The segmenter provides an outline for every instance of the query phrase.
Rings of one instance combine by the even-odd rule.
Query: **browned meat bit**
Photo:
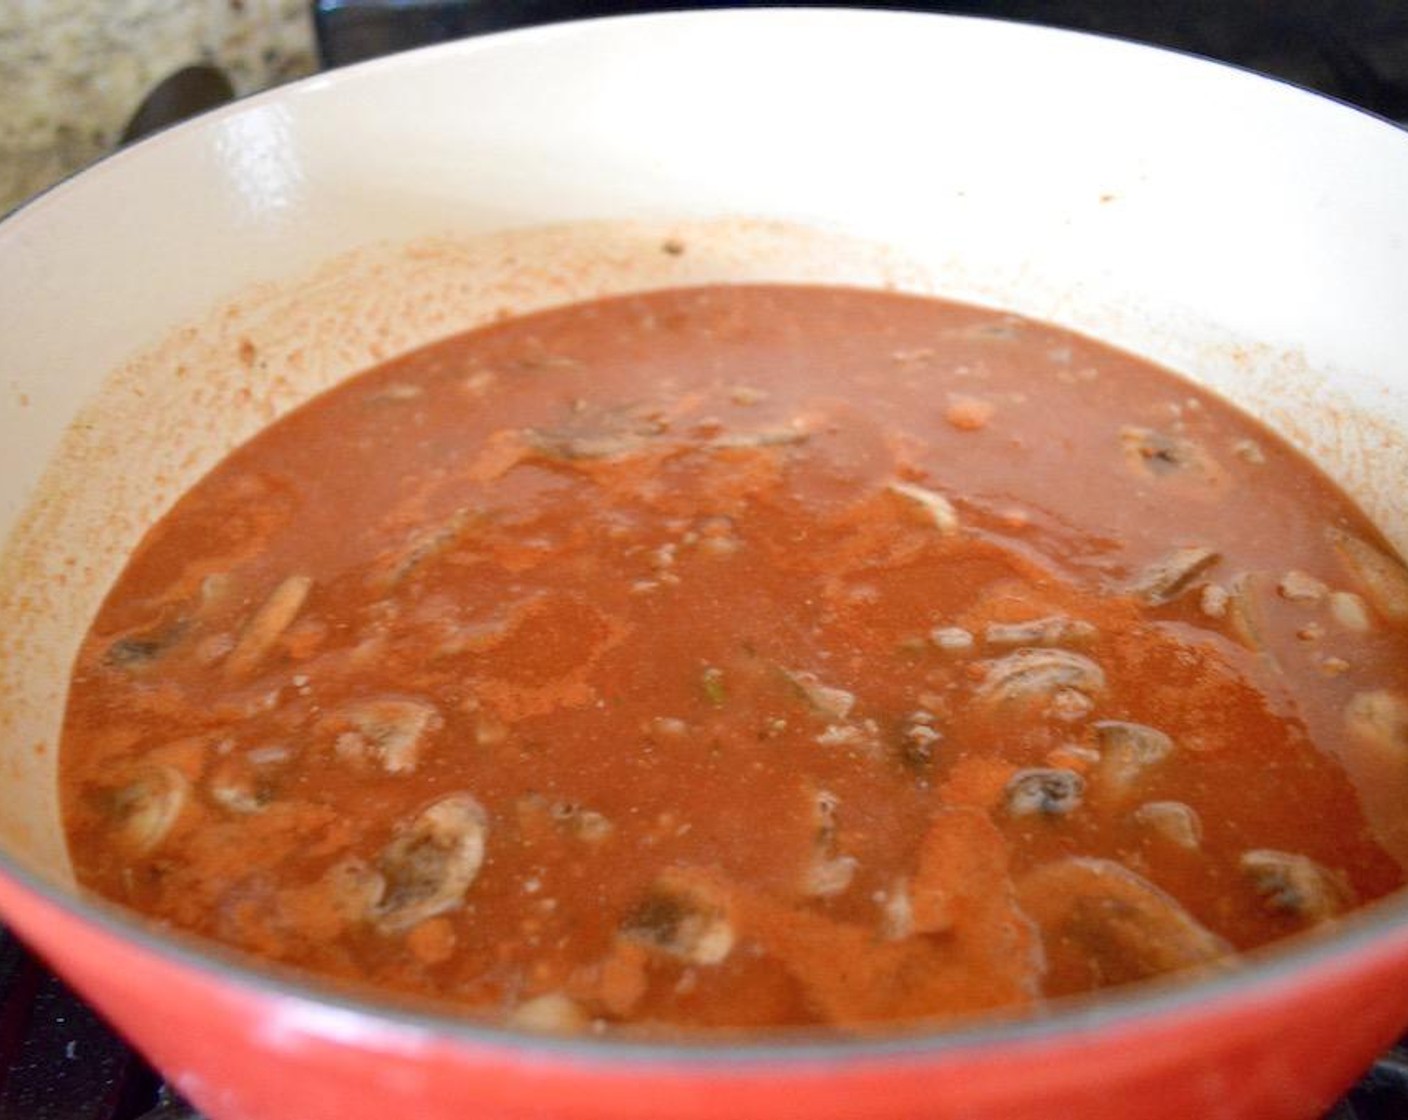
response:
[[[235,677],[245,676],[256,670],[300,612],[312,588],[313,581],[308,576],[295,575],[286,578],[276,587],[246,624],[224,663],[225,674]]]
[[[1085,782],[1081,775],[1073,770],[1057,768],[1029,768],[1018,771],[1006,785],[1005,801],[1008,812],[1014,816],[1040,815],[1046,817],[1064,816],[1078,808],[1084,798]]]
[[[156,764],[141,767],[133,773],[129,781],[110,794],[109,806],[115,825],[116,838],[123,848],[137,855],[145,855],[159,846],[168,836],[188,801],[190,789],[188,779],[177,769],[171,765]]]
[[[627,917],[620,932],[628,939],[692,964],[717,965],[726,959],[734,947],[735,933],[724,898],[701,883],[686,881],[667,874],[657,881],[645,898]]]
[[[1184,803],[1175,801],[1156,801],[1143,804],[1132,815],[1133,819],[1164,839],[1180,847],[1191,851],[1200,848],[1202,837],[1202,822],[1196,811]]]
[[[433,706],[423,701],[396,699],[377,699],[354,703],[343,708],[339,714],[351,728],[337,736],[335,750],[344,758],[369,758],[379,764],[388,774],[409,773],[415,769],[427,739],[443,722]]]
[[[1129,590],[1149,605],[1156,606],[1171,602],[1196,586],[1198,579],[1220,561],[1221,554],[1212,548],[1196,546],[1176,549],[1145,568],[1129,585]]]
[[[1102,795],[1116,801],[1128,798],[1146,771],[1166,759],[1173,752],[1174,742],[1161,731],[1141,724],[1121,721],[1100,721],[1093,726],[1101,757],[1096,773],[1096,781]]]
[[[1010,704],[1044,702],[1052,704],[1071,692],[1088,701],[1105,688],[1105,676],[1100,667],[1088,657],[1067,650],[1031,648],[1018,650],[1004,657],[986,663],[987,673],[978,689],[978,697],[993,703]]]
[[[1305,856],[1270,850],[1254,850],[1243,853],[1239,861],[1242,871],[1269,910],[1310,925],[1320,923],[1336,916],[1355,904],[1354,892],[1342,875],[1332,872]]]
[[[1336,528],[1331,528],[1327,533],[1337,555],[1348,572],[1357,582],[1369,601],[1384,618],[1394,622],[1408,622],[1408,572],[1400,561],[1361,539]]]
[[[478,874],[484,859],[488,825],[487,814],[477,800],[467,793],[455,793],[437,800],[401,827],[380,855],[377,866],[385,881],[385,893],[376,904],[373,915],[379,928],[388,933],[402,932],[424,920],[458,907]]]
[[[1071,858],[1040,866],[1017,884],[1018,902],[1041,928],[1054,973],[1047,994],[1056,995],[1100,985],[1129,982],[1169,972],[1213,963],[1233,955],[1232,945],[1197,922],[1173,897],[1117,862],[1101,859]]]
[[[985,627],[983,634],[984,640],[990,646],[1046,646],[1083,645],[1093,640],[1097,633],[1096,628],[1087,621],[1070,619],[1064,616],[1053,616],[1015,623],[992,623]]]
[[[1215,492],[1226,484],[1226,475],[1219,463],[1198,443],[1184,437],[1174,436],[1149,428],[1130,426],[1120,430],[1120,440],[1127,461],[1138,477],[1149,481],[1176,480],[1200,484]]]

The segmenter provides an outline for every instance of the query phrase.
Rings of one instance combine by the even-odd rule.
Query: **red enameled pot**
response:
[[[1312,1119],[1408,1024],[1408,902],[1394,897],[1314,938],[1284,945],[1219,978],[1135,988],[1031,1018],[845,1042],[793,1037],[685,1045],[538,1037],[333,991],[150,927],[74,888],[55,811],[55,746],[71,658],[88,619],[146,524],[230,447],[311,394],[375,360],[502,313],[633,288],[721,280],[811,280],[884,285],[998,305],[1087,332],[1179,369],[1253,411],[1327,467],[1401,548],[1408,534],[1408,134],[1321,97],[1197,59],[1069,33],[932,15],[838,10],[750,10],[628,17],[490,36],[350,68],[244,101],[138,145],[53,190],[0,223],[0,914],[215,1120],[560,1117],[1187,1118]]]

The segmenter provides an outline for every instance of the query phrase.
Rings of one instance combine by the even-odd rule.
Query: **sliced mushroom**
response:
[[[190,791],[189,782],[179,770],[169,765],[148,765],[137,770],[128,782],[112,793],[110,804],[119,843],[134,854],[145,855],[159,846],[169,834],[187,803]]]
[[[1219,562],[1222,554],[1208,547],[1195,546],[1178,548],[1146,567],[1129,585],[1129,590],[1149,605],[1156,606],[1171,602],[1193,588],[1200,577]]]
[[[612,461],[626,458],[647,448],[659,432],[559,433],[529,429],[522,433],[529,449],[546,458],[565,462],[601,460]]]
[[[264,777],[246,755],[235,755],[221,761],[215,768],[208,781],[207,788],[211,798],[224,808],[239,814],[250,814],[262,811],[271,800],[271,791]]]
[[[803,893],[811,897],[832,897],[843,893],[850,887],[860,863],[855,857],[847,855],[830,857],[817,855],[807,866],[803,884]]]
[[[356,702],[342,709],[340,714],[352,728],[337,738],[337,753],[350,757],[368,756],[381,765],[386,772],[396,774],[413,772],[429,736],[443,723],[434,706],[422,701],[399,699],[378,699]]]
[[[959,652],[971,649],[974,644],[974,635],[969,631],[960,627],[942,626],[933,628],[929,634],[930,641],[938,648],[947,652]]]
[[[1344,878],[1303,855],[1263,849],[1244,852],[1239,861],[1242,871],[1270,911],[1310,924],[1318,924],[1336,916],[1354,905],[1354,892]]]
[[[1393,622],[1408,622],[1408,571],[1400,561],[1357,537],[1337,528],[1331,528],[1327,534],[1337,555],[1348,572],[1359,584],[1371,604],[1387,619]]]
[[[1131,816],[1135,822],[1145,826],[1162,838],[1189,851],[1200,849],[1202,837],[1202,822],[1196,811],[1185,803],[1174,801],[1156,801],[1143,804]]]
[[[1366,633],[1374,627],[1363,597],[1351,592],[1336,590],[1329,595],[1330,612],[1336,623],[1346,630],[1356,633]]]
[[[701,965],[717,965],[727,959],[735,944],[735,933],[724,900],[701,884],[679,880],[667,875],[656,882],[643,900],[627,917],[621,929],[623,937],[686,962]]]
[[[880,931],[883,938],[890,941],[903,940],[915,933],[914,909],[908,881],[902,878],[897,880],[885,895],[882,901]]]
[[[386,880],[386,891],[373,912],[377,925],[386,933],[402,932],[431,917],[458,907],[478,874],[484,859],[488,825],[487,813],[476,799],[467,793],[456,793],[437,800],[400,828],[378,859],[377,868]]]
[[[919,505],[929,517],[942,534],[949,535],[956,533],[960,527],[960,520],[956,509],[946,497],[937,492],[914,484],[902,482],[892,482],[887,485],[887,489]]]
[[[1063,692],[1072,691],[1089,698],[1104,690],[1105,677],[1101,667],[1088,657],[1067,650],[1031,648],[1019,650],[1002,658],[987,662],[987,674],[978,689],[978,697],[996,703],[1026,703],[1038,700],[1053,701]]]
[[[1132,793],[1145,772],[1163,761],[1173,752],[1174,744],[1170,737],[1157,729],[1136,723],[1121,721],[1101,721],[1092,725],[1102,758],[1096,771],[1096,781],[1103,796],[1115,801],[1126,799]]]
[[[830,792],[823,790],[816,793],[813,799],[813,817],[816,825],[811,854],[802,874],[802,893],[812,897],[830,897],[843,893],[850,885],[860,863],[852,856],[838,854],[838,819],[839,800]]]
[[[1408,803],[1408,697],[1387,688],[1356,693],[1347,705],[1343,717],[1346,732],[1340,751],[1340,758],[1355,786],[1367,819],[1377,840],[1403,865],[1408,866],[1408,814],[1403,809]]]
[[[1376,747],[1385,759],[1399,764],[1408,763],[1408,699],[1391,690],[1374,690],[1356,694],[1347,705],[1345,712],[1345,726],[1356,739]]]
[[[1233,946],[1195,920],[1172,896],[1120,864],[1110,860],[1074,857],[1043,865],[1017,883],[1018,901],[1041,929],[1058,978],[1049,994],[1133,981],[1176,970],[1208,965],[1233,955]]]
[[[1017,771],[1007,784],[1005,791],[1005,804],[1009,813],[1017,817],[1036,815],[1047,817],[1066,816],[1081,805],[1086,785],[1083,777],[1075,771],[1061,768],[1029,768]]]
[[[286,578],[277,586],[246,624],[224,663],[224,671],[231,677],[246,676],[255,670],[298,616],[313,586],[312,578],[296,574]]]
[[[383,592],[392,590],[425,566],[452,549],[465,535],[475,520],[469,509],[459,509],[442,522],[415,534],[405,549],[396,559],[388,571],[373,581],[373,587]]]
[[[991,623],[984,630],[983,635],[985,643],[995,646],[1058,646],[1087,643],[1096,636],[1097,630],[1093,625],[1082,620],[1073,620],[1063,616],[1053,616],[1015,623]]]
[[[1271,659],[1267,639],[1267,604],[1275,594],[1271,576],[1263,572],[1250,572],[1238,576],[1232,583],[1226,606],[1226,617],[1230,631],[1237,641],[1247,649],[1267,659]]]
[[[185,624],[177,622],[141,633],[127,635],[117,639],[108,646],[103,659],[106,665],[130,671],[144,669],[158,660],[183,638],[187,629]]]
[[[833,720],[846,720],[856,703],[856,696],[848,691],[823,685],[815,673],[783,670],[785,677],[798,691],[815,713]]]
[[[708,441],[707,447],[721,450],[787,446],[803,443],[810,437],[806,431],[796,427],[781,427],[754,431],[726,433]]]
[[[506,1018],[509,1025],[528,1030],[549,1033],[573,1033],[583,1029],[590,1023],[590,1018],[580,1005],[564,994],[557,992],[550,992],[532,998],[518,1005]]]

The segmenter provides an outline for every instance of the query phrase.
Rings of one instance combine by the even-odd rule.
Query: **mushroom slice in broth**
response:
[[[1342,875],[1330,871],[1306,856],[1273,850],[1252,850],[1243,854],[1239,862],[1241,869],[1256,892],[1271,911],[1309,925],[1321,923],[1335,917],[1354,904],[1354,892]]]
[[[404,931],[427,919],[458,907],[477,876],[484,861],[489,818],[480,803],[468,793],[456,793],[437,800],[400,828],[377,860],[377,869],[385,879],[385,892],[372,910],[377,927],[390,934]]]
[[[128,781],[110,794],[110,804],[117,840],[126,849],[137,855],[145,855],[160,846],[171,831],[190,798],[190,782],[177,768],[165,764],[153,764],[138,768]]]
[[[688,963],[703,965],[717,965],[727,959],[734,947],[736,937],[725,899],[705,884],[667,875],[657,882],[625,920],[621,932],[624,937]]]
[[[1234,956],[1233,946],[1195,919],[1175,898],[1118,862],[1106,859],[1073,857],[1040,866],[1017,882],[1017,896],[1022,907],[1041,928],[1047,951],[1057,975],[1056,987],[1072,990],[1144,979],[1165,973],[1216,964]]]
[[[1109,720],[1095,722],[1093,729],[1100,752],[1100,761],[1096,770],[1096,781],[1103,796],[1114,801],[1123,801],[1131,795],[1146,772],[1161,763],[1173,753],[1174,743],[1168,735],[1152,727],[1133,722]]]
[[[1062,691],[1070,690],[1091,697],[1103,691],[1105,686],[1105,674],[1098,664],[1087,656],[1064,649],[1031,648],[1018,650],[1006,656],[987,663],[987,672],[978,689],[979,699],[996,704],[1016,704],[1054,700]]]
[[[1337,528],[1328,530],[1330,542],[1344,567],[1370,602],[1383,617],[1395,623],[1408,622],[1408,571],[1400,561],[1358,537]]]
[[[1130,591],[1149,605],[1157,606],[1171,602],[1197,586],[1199,578],[1212,569],[1222,557],[1215,549],[1199,546],[1176,549],[1153,563],[1139,573],[1130,586]]]

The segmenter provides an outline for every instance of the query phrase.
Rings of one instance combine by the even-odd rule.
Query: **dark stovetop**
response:
[[[1035,22],[1157,44],[1229,62],[1316,89],[1398,121],[1408,122],[1408,4],[1400,0],[1148,0],[952,0],[930,3],[895,0],[851,0],[859,6],[948,12]],[[645,0],[319,0],[313,4],[325,66],[335,66],[429,42],[576,17],[672,9],[771,6],[767,0]],[[798,0],[813,7],[848,6],[835,0]]]
[[[918,8],[1028,20],[1156,43],[1231,62],[1314,88],[1408,124],[1408,2],[1395,0],[1164,0],[1159,4],[1111,0],[956,0],[950,3],[869,3],[873,7]],[[105,1027],[100,1018],[0,929],[0,1120],[198,1120],[194,1111],[164,1090],[159,1077]],[[334,66],[420,44],[481,32],[580,16],[687,7],[763,6],[704,2],[632,3],[618,0],[321,0],[313,4],[325,64]],[[1408,1042],[1384,1056],[1325,1120],[1401,1120],[1408,1115]]]

